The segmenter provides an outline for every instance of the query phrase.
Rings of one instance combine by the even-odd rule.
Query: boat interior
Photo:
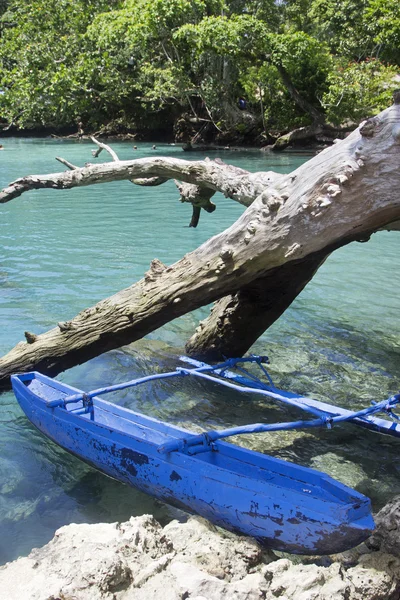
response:
[[[343,508],[363,503],[364,497],[322,473],[257,452],[251,451],[235,444],[218,441],[197,453],[191,459],[215,466],[255,482],[263,481],[282,489],[289,489],[307,497],[320,500],[327,503],[326,509],[329,513],[329,504],[341,504]],[[143,415],[95,397],[86,404],[82,391],[35,372],[16,376],[24,384],[45,409],[50,403],[83,420],[108,429],[113,429],[139,441],[147,442],[152,445],[154,451],[168,440],[187,438],[192,432],[172,426],[151,417]],[[73,400],[78,394],[80,398]]]

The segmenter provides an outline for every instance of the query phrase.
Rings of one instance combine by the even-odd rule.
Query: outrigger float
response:
[[[217,525],[236,532],[255,537],[263,546],[291,553],[324,555],[340,552],[355,546],[367,538],[374,528],[369,499],[325,474],[228,443],[220,440],[234,435],[292,429],[333,426],[338,423],[348,422],[390,435],[400,436],[400,422],[393,410],[400,401],[400,394],[356,412],[334,406],[278,389],[274,385],[265,367],[267,357],[252,356],[248,358],[230,359],[214,367],[185,357],[180,360],[188,365],[169,372],[147,376],[123,383],[86,392],[77,389],[36,372],[15,375],[11,378],[14,391],[20,405],[30,421],[43,433],[62,447],[106,474],[189,512],[199,514]],[[261,423],[195,434],[100,399],[101,395],[158,380],[186,376],[211,381],[244,393],[258,394],[281,403],[299,408],[313,415],[313,419],[282,423]],[[257,363],[267,381],[255,376],[243,367],[244,363]],[[385,413],[389,419],[377,417],[377,413]]]

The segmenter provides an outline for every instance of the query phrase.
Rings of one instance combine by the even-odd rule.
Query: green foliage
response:
[[[44,124],[70,124],[81,111],[88,113],[95,98],[92,91],[85,86],[86,58],[89,62],[93,59],[85,53],[84,37],[86,28],[96,11],[102,11],[116,4],[101,0],[38,0],[23,3],[11,0],[7,12],[2,16],[3,32],[0,48],[0,62],[2,75],[0,85],[6,92],[1,98],[2,115],[12,120],[17,114],[22,127]]]
[[[318,110],[322,110],[320,100],[328,89],[327,79],[332,67],[332,59],[326,46],[305,33],[298,32],[293,34],[269,34],[265,39],[265,45],[268,55],[268,61],[261,62],[259,66],[252,66],[241,74],[240,80],[247,96],[253,104],[262,104],[265,109],[264,117],[269,129],[273,132],[277,132],[292,128],[308,125],[312,122],[311,117],[295,103],[282,78],[277,66],[284,67],[293,85],[303,98]]]
[[[333,123],[339,125],[345,121],[350,120],[356,123],[382,110],[390,105],[393,91],[399,86],[394,79],[398,69],[391,66],[386,66],[375,58],[361,63],[352,62],[346,65],[339,63],[334,71],[328,77],[329,89],[322,99],[326,108],[327,118]]]
[[[277,135],[285,130],[303,126],[310,124],[310,117],[295,104],[282,81],[278,71],[272,64],[264,62],[260,67],[251,67],[241,76],[241,82],[246,96],[252,104],[255,110],[256,105],[258,111],[263,110],[264,118],[267,128],[273,135]]]
[[[185,24],[173,33],[173,40],[184,65],[185,72],[189,74],[192,84],[191,91],[199,96],[208,108],[208,114],[212,114],[215,119],[222,119],[226,124],[235,123],[237,118],[234,107],[242,91],[239,81],[240,72],[247,69],[250,62],[257,60],[257,56],[263,49],[265,44],[264,40],[268,30],[267,25],[253,16],[244,14],[229,17],[224,15],[204,17],[198,24]]]
[[[313,32],[316,37],[327,42],[335,54],[359,61],[369,58],[383,58],[388,61],[399,64],[400,54],[400,3],[396,0],[340,0],[311,0],[309,15],[314,26]]]
[[[311,33],[313,28],[312,20],[310,17],[310,13],[313,0],[287,0],[281,3],[281,14],[282,28],[284,32],[298,31],[302,31],[306,33]]]
[[[180,55],[174,40],[175,33],[180,27],[200,22],[213,9],[221,9],[219,0],[140,0],[125,2],[120,10],[98,15],[88,29],[87,38],[103,54],[107,55],[108,86],[127,99],[133,95],[141,103],[148,102],[151,109],[162,108],[173,100],[178,102],[187,97],[187,91],[192,85],[187,73],[185,62]]]
[[[319,106],[319,99],[327,88],[326,82],[327,77],[332,68],[332,58],[326,45],[317,41],[316,39],[302,32],[298,32],[293,34],[288,34],[276,35],[270,38],[271,55],[271,60],[272,64],[282,65],[288,72],[295,87],[309,102]]]
[[[374,45],[368,21],[365,18],[365,11],[368,4],[368,0],[326,0],[313,0],[310,9],[310,17],[314,25],[314,30],[318,37],[329,45],[333,53],[353,58],[357,60],[361,60],[369,56]]]
[[[309,124],[318,112],[335,123],[356,119],[388,105],[396,68],[391,65],[400,64],[400,10],[398,0],[228,0],[23,0],[0,0],[0,90],[0,118],[25,127],[75,125],[79,117],[90,129],[110,121],[123,124],[148,120],[148,115],[163,115],[170,121],[179,113],[190,111],[240,131],[242,114],[237,107],[238,97],[246,96],[248,110],[261,120],[261,110],[268,129],[278,132]]]
[[[374,41],[379,45],[377,49],[381,56],[387,60],[395,62],[400,66],[400,3],[396,0],[371,0],[365,15],[371,24],[371,30],[374,36]]]

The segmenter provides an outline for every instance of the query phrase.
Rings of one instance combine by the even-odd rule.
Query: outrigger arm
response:
[[[336,423],[351,422],[374,431],[400,437],[400,417],[392,411],[400,402],[400,393],[380,402],[373,402],[371,406],[357,411],[353,411],[315,400],[276,388],[264,365],[269,362],[266,356],[252,356],[244,358],[231,358],[222,363],[214,366],[181,356],[181,361],[191,364],[193,368],[179,367],[173,371],[146,376],[111,386],[101,388],[84,393],[79,393],[49,401],[46,406],[52,408],[82,401],[84,406],[78,412],[93,412],[93,397],[137,386],[150,381],[186,376],[198,377],[244,393],[257,394],[300,409],[314,415],[317,419],[277,423],[258,423],[221,430],[212,430],[172,441],[160,446],[157,452],[168,453],[177,451],[192,454],[212,450],[214,441],[237,435],[266,432],[322,427],[331,428]],[[244,363],[254,363],[258,365],[267,379],[267,383],[238,365]],[[392,420],[375,417],[376,413],[386,413]],[[235,367],[239,373],[229,371]]]
[[[297,421],[270,424],[260,423],[253,424],[221,430],[211,430],[198,435],[194,435],[184,439],[175,440],[159,447],[158,450],[161,453],[167,453],[176,451],[185,452],[189,454],[198,453],[202,449],[190,450],[190,448],[203,447],[206,451],[211,449],[212,443],[218,440],[237,435],[285,430],[299,429],[319,427],[326,427],[330,429],[335,424],[342,422],[351,421],[357,418],[368,416],[384,411],[391,414],[393,407],[400,403],[400,394],[396,394],[388,399],[362,410],[353,412],[350,415],[333,417],[327,416],[308,421],[301,420]],[[231,384],[230,387],[240,390],[239,386],[235,386]]]

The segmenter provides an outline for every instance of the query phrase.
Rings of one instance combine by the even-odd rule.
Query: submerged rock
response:
[[[361,552],[334,557],[323,566],[280,558],[262,548],[252,538],[240,537],[218,529],[202,518],[192,517],[185,523],[172,522],[163,528],[151,516],[145,515],[120,524],[68,525],[58,530],[52,541],[42,548],[33,550],[28,557],[19,559],[0,568],[0,597],[9,600],[147,600],[160,597],[166,600],[286,600],[398,600],[400,588],[400,559],[380,551],[373,552],[364,544]]]

